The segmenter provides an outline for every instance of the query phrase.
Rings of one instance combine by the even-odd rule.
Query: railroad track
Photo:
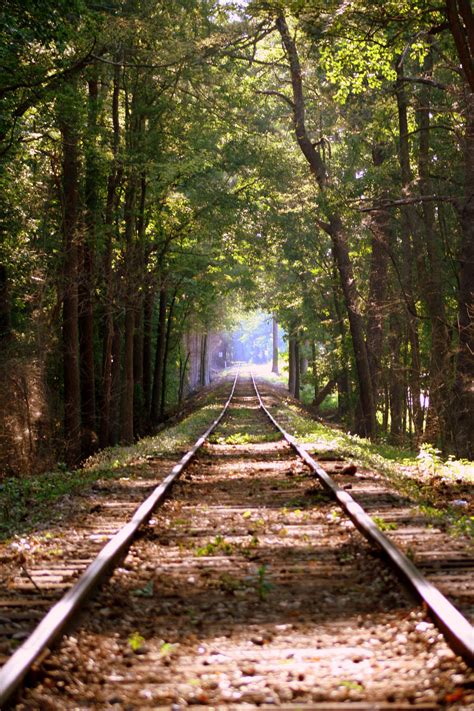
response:
[[[305,450],[298,450],[302,460],[295,460],[287,444],[272,437],[273,429],[263,417],[273,417],[260,398],[260,411],[248,380],[237,388],[237,375],[232,390],[220,416],[132,516],[132,520],[116,533],[117,523],[134,505],[129,501],[103,501],[101,511],[121,514],[93,534],[85,527],[85,537],[97,536],[97,546],[110,539],[93,562],[80,559],[76,550],[75,559],[41,570],[24,570],[22,595],[0,601],[6,633],[20,642],[28,627],[88,565],[85,571],[0,671],[0,706],[5,706],[33,665],[41,691],[27,691],[18,708],[74,708],[78,696],[89,707],[105,708],[127,703],[121,695],[125,686],[134,699],[143,682],[143,673],[108,673],[98,682],[95,662],[85,675],[94,678],[88,689],[78,670],[81,656],[91,660],[99,638],[112,628],[120,629],[108,647],[111,657],[125,665],[150,658],[145,675],[153,689],[138,702],[138,707],[154,708],[184,699],[183,703],[283,703],[299,697],[318,703],[324,692],[319,686],[310,692],[305,688],[316,658],[320,667],[329,664],[329,656],[313,649],[338,649],[327,644],[329,633],[323,620],[342,606],[348,616],[353,612],[360,632],[339,633],[347,642],[340,645],[359,664],[374,658],[364,641],[365,617],[368,613],[361,575],[376,571],[377,585],[388,599],[388,623],[384,623],[381,638],[392,635],[399,659],[401,645],[438,647],[438,686],[447,667],[457,678],[453,699],[458,702],[470,690],[463,663],[447,650],[431,624],[394,589],[394,580],[368,546],[362,543],[351,522],[335,517],[333,501],[321,488],[308,485],[310,470],[322,480],[326,489],[349,513],[355,526],[397,565],[401,563],[406,583],[425,596],[424,601],[456,652],[472,664],[472,628],[420,575],[400,552],[392,547],[346,491],[337,486]],[[257,663],[238,642],[233,653],[241,659],[239,687],[226,694],[213,677],[197,692],[196,679],[213,676],[200,668],[189,692],[178,681],[174,692],[162,672],[173,664],[178,679],[196,664],[177,631],[185,623],[181,636],[190,636],[189,627],[205,640],[211,637],[201,612],[207,610],[216,639],[219,625],[228,631],[234,605],[249,623],[251,648],[261,651]],[[91,592],[125,554],[137,534],[138,540],[107,586],[89,606],[95,613],[78,645],[77,636],[68,636],[62,650],[39,662],[74,618]],[[292,684],[276,683],[279,692],[259,692],[257,666],[268,676],[271,665],[282,661],[295,669]],[[209,669],[227,664],[226,643],[220,640],[217,653],[203,643],[195,655]],[[294,623],[287,620],[303,620],[306,637],[315,638],[308,648],[296,634],[292,652],[281,641]],[[363,698],[361,682],[348,679],[332,700]],[[436,708],[426,689],[424,696],[406,694],[407,702],[425,708]],[[176,485],[177,497],[152,514],[189,463],[189,472]],[[384,699],[376,684],[372,692],[380,703],[402,708],[400,699]],[[160,621],[149,630],[150,604],[161,607]],[[231,433],[219,438],[215,432],[227,412]],[[355,574],[358,601],[343,592]],[[328,535],[327,544],[313,557],[313,542]],[[375,597],[370,604],[380,616],[384,604]],[[250,436],[241,436],[245,415],[249,421]],[[271,600],[282,606],[276,614],[268,609]],[[267,619],[272,620],[272,632],[261,633]],[[284,438],[295,448],[297,444],[285,431]],[[395,624],[401,616],[393,610],[402,609],[400,632]],[[183,600],[194,600],[183,613]],[[119,627],[122,616],[128,634]],[[201,455],[194,457],[208,439]],[[273,393],[263,399],[271,403]],[[348,636],[357,642],[347,645]],[[252,691],[240,692],[246,685]]]

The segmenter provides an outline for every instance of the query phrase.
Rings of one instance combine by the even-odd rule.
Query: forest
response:
[[[414,447],[427,442],[447,455],[474,459],[474,18],[469,0],[219,0],[5,0],[0,6],[0,466],[4,474],[42,471],[60,462],[75,466],[100,447],[132,442],[155,429],[188,391],[206,383],[211,344],[232,327],[238,309],[268,312],[288,336],[288,390],[298,399],[303,382],[312,386],[316,403],[321,393],[337,392],[338,421],[358,436]]]

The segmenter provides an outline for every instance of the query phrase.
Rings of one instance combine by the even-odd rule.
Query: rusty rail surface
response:
[[[365,538],[379,549],[398,575],[411,590],[426,606],[434,622],[443,634],[451,648],[465,660],[468,665],[474,666],[474,628],[469,622],[447,599],[437,588],[430,583],[400,549],[380,530],[372,519],[356,501],[345,490],[341,489],[322,467],[297,442],[276,420],[265,406],[252,373],[252,381],[260,406],[275,427],[298,454],[309,466],[316,475],[324,487],[332,496]]]

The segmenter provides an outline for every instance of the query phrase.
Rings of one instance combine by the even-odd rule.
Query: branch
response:
[[[359,212],[374,212],[404,205],[431,202],[447,202],[455,205],[458,201],[456,198],[449,196],[429,195],[427,196],[418,196],[393,200],[388,200],[382,201],[376,206],[359,208]]]
[[[247,56],[231,52],[223,51],[221,54],[228,57],[248,62],[250,64],[256,64],[264,66],[282,68],[280,69],[285,69],[288,67],[286,65],[278,61],[274,61],[274,62],[255,59],[253,56]]]
[[[289,97],[282,93],[278,91],[274,90],[257,90],[256,93],[258,94],[270,96],[275,96],[281,99],[287,103],[294,111],[295,105],[293,101]]]
[[[400,81],[413,83],[417,83],[434,87],[444,91],[445,91],[449,88],[445,85],[430,79],[422,77],[416,77],[404,76],[400,77]]]
[[[468,3],[463,0],[446,0],[445,7],[450,28],[456,47],[457,52],[467,80],[471,90],[474,92],[474,65],[473,61],[474,47],[474,24],[472,12]],[[464,26],[459,16],[459,11],[466,25]]]

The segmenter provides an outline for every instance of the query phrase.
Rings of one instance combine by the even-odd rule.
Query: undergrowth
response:
[[[444,461],[439,450],[424,444],[418,452],[409,451],[383,442],[377,443],[337,430],[311,418],[292,401],[288,400],[273,408],[271,413],[285,421],[284,427],[302,444],[311,444],[310,450],[322,457],[332,455],[349,459],[358,466],[372,469],[384,474],[396,487],[399,492],[412,499],[422,514],[428,512],[433,524],[448,530],[451,534],[474,537],[474,516],[470,515],[469,493],[474,483],[474,462],[449,458]]]
[[[155,457],[183,452],[193,444],[220,412],[222,405],[209,402],[177,424],[166,429],[154,436],[144,438],[133,445],[111,447],[103,450],[87,460],[81,468],[70,470],[63,464],[59,464],[56,470],[31,477],[6,477],[0,483],[0,540],[4,540],[42,526],[46,526],[59,519],[68,501],[68,497],[78,493],[83,493],[93,484],[99,480],[119,479],[123,477],[131,478],[142,475]],[[207,398],[216,397],[215,391]]]

